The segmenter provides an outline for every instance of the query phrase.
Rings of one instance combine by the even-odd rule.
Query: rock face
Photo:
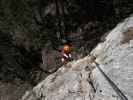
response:
[[[45,80],[40,83],[30,91],[26,92],[25,95],[19,100],[120,100],[119,96],[116,93],[112,88],[108,82],[95,65],[89,56],[86,57],[77,61],[75,61],[71,62],[66,65],[62,66],[58,71],[48,76]],[[132,63],[133,57],[133,48],[132,50],[133,44],[133,17],[128,17],[124,22],[117,25],[115,29],[112,30],[105,39],[106,40],[102,43],[98,44],[98,45],[90,54],[96,57],[96,62],[99,63],[100,67],[107,75],[119,88],[126,96],[128,100],[132,100],[133,98],[133,66],[132,68],[133,62]]]
[[[56,72],[47,77],[47,78],[35,87],[32,91],[28,92],[23,96],[21,100],[92,100],[88,98],[93,98],[94,91],[93,86],[91,86],[89,78],[90,77],[90,73],[93,67],[90,65],[89,64],[89,57],[84,58],[76,62],[74,61],[62,67]]]
[[[133,98],[133,66],[132,68],[133,62],[133,40],[133,17],[126,18],[124,22],[117,25],[115,29],[112,30],[106,38],[105,42],[98,45],[91,53],[97,57],[96,61],[100,63],[100,66],[103,70],[110,78],[120,89],[123,93],[127,96],[128,100],[132,100]],[[110,97],[112,98],[107,100],[114,100],[115,92],[112,90],[108,83],[105,79],[101,74],[98,69],[94,69],[92,73],[93,79],[95,82],[93,83],[96,88],[97,86],[96,99],[97,100],[99,100],[99,97],[106,98]],[[98,91],[102,90],[102,92],[101,93]],[[117,100],[116,98],[115,100]],[[112,96],[114,97],[111,97]]]
[[[18,98],[19,98],[24,94],[26,90],[30,90],[32,87],[30,84],[25,82],[26,83],[21,83],[21,86],[20,84],[19,86],[20,83],[18,81],[19,84],[11,83],[7,82],[9,83],[1,82],[0,80],[0,100],[18,100]]]

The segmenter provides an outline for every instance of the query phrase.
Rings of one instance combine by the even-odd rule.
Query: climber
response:
[[[66,44],[65,42],[63,48],[59,50],[61,54],[61,60],[63,64],[66,64],[67,62],[72,60],[71,50],[72,46],[71,44],[67,42]]]

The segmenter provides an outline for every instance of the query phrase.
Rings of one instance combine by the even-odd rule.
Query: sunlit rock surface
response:
[[[85,58],[80,60],[76,62],[74,61],[62,67],[56,72],[47,77],[47,78],[36,86],[32,91],[28,92],[23,96],[21,100],[39,100],[37,99],[44,100],[92,100],[88,98],[93,98],[94,90],[90,83],[89,84],[90,80],[89,80],[91,69],[92,71],[93,66],[89,65],[89,57],[87,57]]]
[[[77,61],[75,61],[71,62],[66,65],[61,67],[58,71],[48,76],[45,80],[40,83],[30,91],[27,91],[23,97],[19,100],[120,100],[119,96],[116,93],[112,88],[108,82],[97,68],[94,63],[90,60],[90,56],[88,56],[84,58]],[[98,45],[90,54],[96,56],[96,62],[99,63],[101,68],[120,89],[123,93],[127,96],[128,100],[132,100],[133,98],[133,66],[132,68],[133,62],[133,42],[131,37],[133,37],[133,17],[129,17],[131,18],[128,18],[123,22],[117,25],[108,35],[103,43],[98,44]]]
[[[115,29],[112,30],[106,38],[105,42],[98,45],[91,53],[96,56],[97,56],[97,60],[96,61],[100,63],[100,66],[103,70],[111,79],[120,89],[123,93],[127,96],[128,100],[133,100],[133,39],[133,17],[131,17],[126,19],[125,20],[125,21],[117,25]],[[95,100],[99,100],[99,96],[100,97],[104,98],[112,96],[114,97],[117,96],[103,76],[101,74],[97,68],[95,69],[94,69],[92,73],[94,83],[93,81],[93,83],[96,88],[96,95]],[[114,100],[113,98],[111,99],[104,99],[107,100]]]

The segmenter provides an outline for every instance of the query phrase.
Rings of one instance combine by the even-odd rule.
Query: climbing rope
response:
[[[124,94],[112,80],[110,79],[100,67],[98,63],[94,60],[97,58],[93,56],[92,58],[93,62],[97,65],[96,66],[99,70],[109,83],[114,90],[121,99],[122,100],[128,100],[126,96]]]

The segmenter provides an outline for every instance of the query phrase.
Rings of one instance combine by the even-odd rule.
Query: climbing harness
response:
[[[100,67],[98,63],[94,60],[97,58],[93,56],[92,59],[96,66],[99,70],[109,83],[114,90],[121,99],[122,100],[128,100],[126,96],[124,94],[112,80],[110,79]]]

